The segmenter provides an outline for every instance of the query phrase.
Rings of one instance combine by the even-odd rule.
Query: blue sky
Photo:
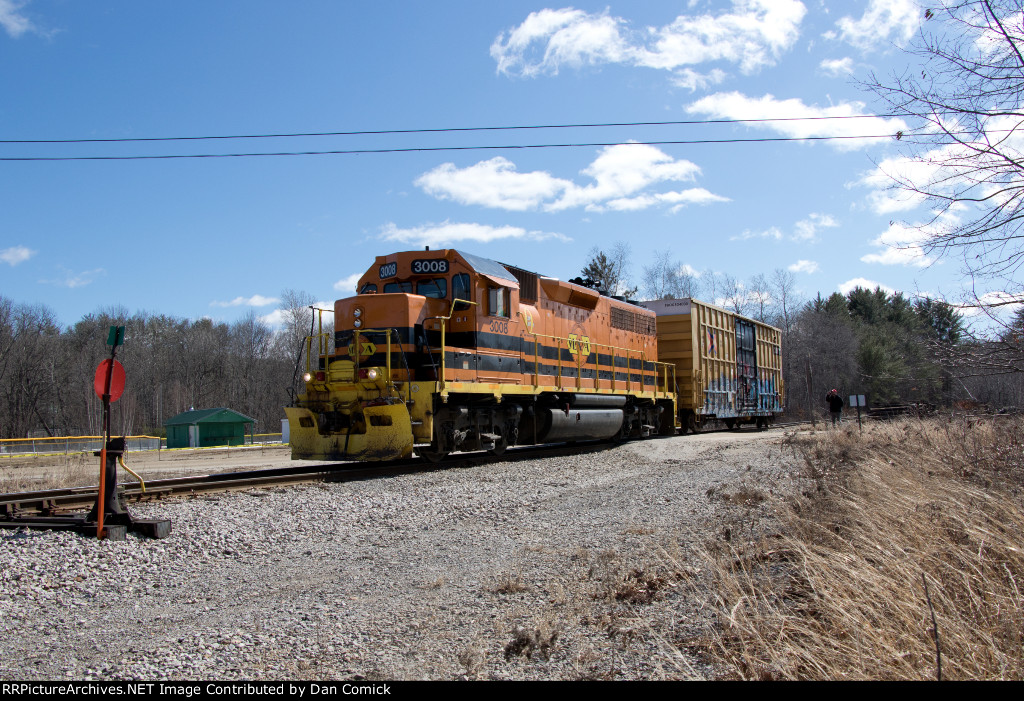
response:
[[[106,306],[230,322],[252,309],[272,322],[283,289],[303,290],[326,302],[350,294],[354,281],[380,254],[423,247],[454,247],[563,279],[578,275],[592,249],[629,243],[634,283],[659,251],[705,275],[724,272],[742,280],[779,268],[793,271],[805,296],[864,285],[957,298],[962,285],[956,261],[929,261],[900,221],[920,222],[928,213],[886,191],[877,166],[899,156],[894,139],[649,145],[625,143],[890,134],[906,125],[885,117],[855,81],[906,69],[904,47],[917,30],[923,13],[915,1],[746,0],[710,2],[376,2],[235,0],[155,2],[50,0],[0,0],[0,138],[6,141],[181,137],[865,115],[867,119],[157,142],[0,144],[1,157],[172,155],[432,148],[580,143],[627,144],[568,148],[465,150],[262,157],[0,162],[0,293],[18,302],[46,304],[65,325]]]

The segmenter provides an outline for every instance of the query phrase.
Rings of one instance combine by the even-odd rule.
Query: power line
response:
[[[594,123],[468,127],[430,128],[387,130],[372,130],[267,134],[197,136],[173,137],[136,137],[81,139],[0,140],[0,144],[52,144],[109,143],[220,140],[313,137],[414,134],[555,129],[700,125],[839,120],[897,118],[902,115],[841,115],[835,116],[762,118],[662,121]]]
[[[682,145],[822,141],[866,139],[897,139],[896,133],[852,136],[765,137],[750,139],[713,139],[689,140],[631,141],[578,143],[469,146],[424,147],[278,152],[229,153],[221,154],[175,154],[153,155],[103,156],[0,157],[0,161],[102,161],[219,158],[273,157],[292,156],[380,154],[397,153],[498,150],[600,147],[638,145]]]

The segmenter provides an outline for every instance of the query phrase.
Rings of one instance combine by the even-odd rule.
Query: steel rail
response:
[[[312,466],[304,466],[201,475],[147,481],[145,494],[136,482],[119,482],[119,491],[128,503],[146,503],[173,497],[184,497],[208,493],[239,491],[324,482],[347,482],[464,467],[534,457],[550,457],[600,451],[609,447],[609,443],[591,442],[573,446],[541,447],[531,446],[511,448],[502,456],[479,452],[454,455],[439,463],[431,463],[418,458],[381,462],[369,467],[363,462],[349,462]],[[59,516],[91,508],[95,504],[98,494],[97,486],[0,494],[0,526],[33,515]]]

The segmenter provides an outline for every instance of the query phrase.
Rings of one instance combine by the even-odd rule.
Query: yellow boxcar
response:
[[[721,419],[730,427],[747,422],[755,422],[760,426],[768,425],[784,408],[784,391],[782,367],[781,330],[777,328],[694,299],[685,298],[649,301],[642,304],[656,313],[659,360],[676,365],[678,418],[683,429],[698,430],[709,419]]]

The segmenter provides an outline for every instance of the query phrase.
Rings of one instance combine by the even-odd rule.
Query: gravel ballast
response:
[[[503,462],[360,481],[207,496],[131,507],[137,517],[171,519],[174,533],[165,540],[99,541],[67,533],[35,531],[0,532],[0,612],[6,632],[0,643],[0,678],[5,680],[468,679],[643,679],[707,677],[713,673],[672,643],[700,614],[702,602],[680,600],[673,581],[694,548],[710,540],[740,538],[735,524],[771,508],[772,496],[789,493],[797,470],[793,453],[782,449],[782,432],[747,430],[648,440],[575,455]]]

